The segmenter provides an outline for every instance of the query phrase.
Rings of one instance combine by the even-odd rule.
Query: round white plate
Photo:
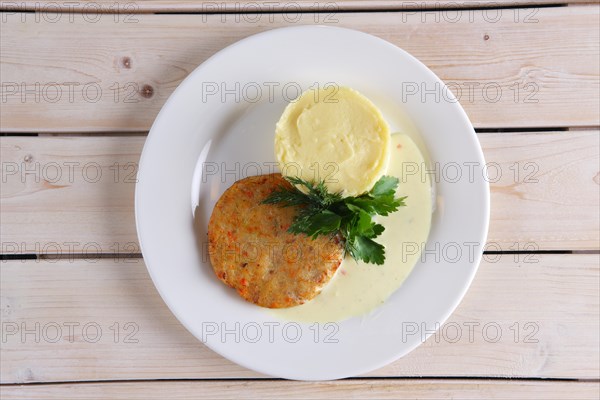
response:
[[[190,332],[216,352],[241,365],[268,375],[292,379],[315,380],[334,379],[363,374],[383,366],[410,352],[447,319],[463,297],[476,272],[486,238],[489,215],[489,191],[482,152],[474,131],[464,111],[444,85],[428,68],[404,51],[377,37],[348,29],[314,26],[300,26],[269,31],[246,38],[224,49],[202,64],[185,79],[165,104],[153,125],[145,144],[140,162],[135,202],[137,229],[146,265],[154,283],[165,302],[180,321]],[[420,134],[416,141],[426,150],[439,179],[435,179],[436,206],[425,254],[400,289],[372,314],[332,324],[305,324],[279,320],[267,310],[245,302],[216,278],[209,263],[206,246],[206,228],[213,205],[227,187],[244,176],[270,172],[274,162],[273,147],[274,127],[286,104],[308,88],[328,84],[349,86],[363,93],[381,109],[393,130],[416,128]]]

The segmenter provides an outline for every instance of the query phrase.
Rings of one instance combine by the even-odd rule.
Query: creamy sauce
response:
[[[305,322],[333,322],[368,313],[386,301],[391,294],[398,289],[409,274],[420,257],[420,250],[427,239],[430,231],[432,208],[431,186],[428,176],[403,174],[403,163],[413,163],[419,166],[424,165],[425,159],[416,145],[407,134],[393,134],[391,138],[391,153],[387,175],[398,177],[400,181],[397,196],[408,196],[405,206],[386,217],[377,216],[375,219],[385,227],[385,232],[375,240],[385,246],[386,259],[383,265],[366,264],[362,262],[357,262],[347,255],[332,280],[315,299],[300,306],[285,309],[269,310],[272,314],[283,319]]]

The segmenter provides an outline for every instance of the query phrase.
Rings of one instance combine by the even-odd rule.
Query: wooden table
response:
[[[186,0],[2,1],[1,33],[1,238],[2,398],[288,398],[595,398],[600,394],[599,237],[600,14],[597,0],[539,0],[419,1],[361,0],[276,2],[239,0],[235,3]],[[165,306],[148,277],[136,238],[133,201],[137,164],[148,128],[168,96],[195,67],[225,46],[254,33],[284,26],[316,23],[353,28],[379,36],[412,53],[450,85],[475,125],[487,161],[502,173],[491,184],[491,222],[485,258],[470,290],[441,333],[402,359],[367,375],[334,382],[292,382],[270,379],[236,365],[209,350],[183,328]]]

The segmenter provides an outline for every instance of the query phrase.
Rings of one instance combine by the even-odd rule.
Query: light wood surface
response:
[[[1,389],[3,399],[63,399],[67,397],[75,396],[79,399],[89,399],[108,398],[116,400],[121,399],[220,399],[237,398],[242,394],[245,399],[301,399],[312,398],[336,400],[372,398],[381,399],[404,399],[408,398],[431,399],[451,398],[468,399],[492,398],[497,399],[514,399],[537,398],[562,400],[567,398],[582,400],[598,398],[599,388],[597,382],[524,381],[468,380],[438,380],[426,379],[390,380],[355,379],[335,382],[292,382],[274,381],[267,383],[254,381],[246,382],[230,382],[226,381],[214,382],[191,381],[177,382],[129,382],[113,383],[41,385],[21,387],[17,386],[5,387]]]
[[[133,203],[137,165],[145,137],[118,136],[112,137],[59,136],[55,137],[4,137],[1,142],[1,155],[5,167],[3,188],[0,199],[1,204],[3,252],[9,254],[30,253],[139,253],[135,224]],[[492,251],[579,250],[599,250],[600,199],[598,195],[599,173],[600,135],[597,130],[588,131],[517,133],[482,133],[478,135],[490,170],[492,211],[487,250]],[[502,175],[496,179],[496,170]]]
[[[3,346],[1,381],[5,383],[147,379],[244,378],[261,376],[226,360],[203,345],[182,327],[166,307],[154,288],[141,259],[7,261],[1,264],[3,322],[17,324],[4,329],[6,337]],[[595,379],[600,372],[599,359],[600,311],[598,289],[600,274],[597,254],[519,254],[486,256],[472,286],[462,303],[441,331],[407,356],[373,373],[368,376],[429,377],[443,376],[576,378]],[[84,336],[84,325],[95,322],[102,330],[102,335],[95,344],[88,341],[95,338],[95,327]],[[54,344],[56,329],[52,323],[61,326],[62,338]],[[35,332],[38,323],[39,344],[35,342],[35,333],[22,335],[25,329]],[[66,323],[79,323],[70,334]],[[115,323],[119,323],[120,336],[115,340]],[[127,341],[125,333],[132,333],[137,330]],[[500,327],[498,340],[495,324]],[[134,324],[125,329],[126,322]]]
[[[104,15],[95,23],[84,20],[81,14],[51,22],[28,15],[9,14],[2,26],[1,68],[5,101],[0,112],[2,130],[6,132],[115,131],[147,131],[160,108],[174,89],[194,68],[223,47],[251,34],[279,27],[315,23],[314,15],[303,14],[298,22],[291,23],[284,14],[258,15],[256,20],[215,15],[135,15],[136,22],[115,21],[112,15]],[[316,21],[327,25],[348,27],[374,34],[399,46],[418,58],[443,79],[456,92],[475,127],[558,127],[599,125],[600,56],[597,5],[535,9],[531,14],[521,9],[516,17],[512,10],[502,9],[497,17],[462,10],[457,22],[433,13],[338,13],[333,21]]]
[[[597,0],[463,0],[356,0],[324,1],[84,0],[78,1],[18,0],[0,2],[0,128],[1,136],[0,261],[0,398],[7,399],[315,398],[320,399],[395,398],[600,399],[600,11]],[[133,202],[137,165],[148,128],[170,94],[194,68],[218,51],[245,36],[280,27],[315,23],[353,28],[380,36],[417,57],[453,88],[476,128],[487,162],[503,174],[491,183],[491,217],[487,252],[468,294],[440,332],[404,358],[361,377],[333,382],[292,382],[270,379],[228,361],[199,342],[176,320],[155,290],[140,256],[135,227]],[[496,342],[486,335],[485,325],[498,325],[502,334]],[[92,341],[95,325],[103,330],[96,343]],[[498,86],[503,91],[496,102],[492,96]],[[97,100],[91,99],[98,86],[103,92]],[[56,87],[61,87],[61,99],[54,99]],[[94,326],[87,334],[82,331],[86,323]],[[456,326],[462,335],[455,340]]]

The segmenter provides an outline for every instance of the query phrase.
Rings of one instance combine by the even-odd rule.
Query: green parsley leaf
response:
[[[333,234],[338,232],[342,218],[338,215],[328,210],[322,210],[321,212],[310,215],[306,217],[305,224],[302,232],[296,232],[299,233],[304,233],[309,234],[314,240],[317,236],[322,235]],[[297,229],[297,225],[295,228],[293,223],[292,228]]]
[[[395,177],[387,176],[382,176],[375,184],[371,190],[370,190],[369,194],[374,197],[383,196],[394,196],[399,183],[399,179]]]
[[[362,260],[368,263],[374,263],[380,265],[384,263],[385,257],[384,247],[380,244],[365,236],[357,236],[353,238],[350,251],[353,258],[357,260]]]
[[[339,193],[330,193],[323,181],[316,183],[310,182],[297,177],[285,177],[293,185],[289,187],[281,185],[268,196],[262,203],[267,204],[275,204],[281,207],[298,207],[298,211],[288,231],[295,234],[304,234],[314,239],[321,235],[332,235],[339,234],[344,240],[345,251],[355,259],[364,261],[368,263],[383,264],[385,257],[385,247],[373,240],[383,232],[385,228],[371,219],[375,215],[386,216],[404,206],[406,197],[395,198],[399,181],[396,177],[383,176],[373,187],[370,191],[359,196],[344,197]]]

